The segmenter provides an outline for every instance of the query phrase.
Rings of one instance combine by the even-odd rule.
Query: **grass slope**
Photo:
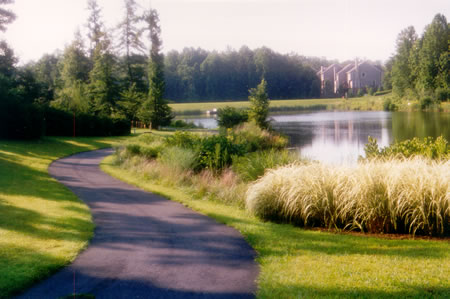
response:
[[[83,203],[70,191],[49,176],[47,171],[49,164],[54,160],[78,152],[107,147],[122,138],[46,138],[38,141],[10,141],[0,140],[0,298],[8,297],[50,274],[73,260],[80,251],[85,247],[92,236],[94,227],[88,207]]]
[[[258,298],[381,298],[385,297],[396,298],[447,298],[450,293],[450,242],[443,241],[383,239],[359,235],[346,235],[300,229],[289,225],[261,222],[244,210],[218,202],[192,199],[185,190],[176,189],[155,184],[142,174],[122,169],[112,164],[113,159],[110,157],[103,161],[102,169],[113,176],[147,190],[180,202],[191,208],[239,230],[259,255],[257,260],[261,267],[261,272],[258,281],[259,289],[257,294]]]

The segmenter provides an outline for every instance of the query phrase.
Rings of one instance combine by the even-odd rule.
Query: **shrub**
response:
[[[199,146],[198,155],[198,169],[202,169],[219,170],[219,171],[228,166],[231,165],[232,160],[232,156],[236,155],[237,156],[243,155],[245,151],[242,145],[235,144],[230,141],[227,137],[219,135],[214,135],[207,137],[203,138]]]
[[[286,147],[288,143],[288,139],[285,137],[275,133],[259,128],[255,123],[251,122],[252,123],[246,123],[233,129],[234,130],[229,130],[229,134],[228,138],[234,143],[240,145],[245,148],[246,152],[254,152],[260,150],[265,150],[273,148],[276,149],[282,149]]]
[[[378,147],[377,140],[369,136],[365,149],[366,158],[370,159],[377,158],[386,158],[388,159],[397,157],[406,158],[414,156],[420,156],[432,159],[448,159],[450,156],[450,148],[446,139],[441,136],[435,139],[431,137],[424,138],[422,140],[416,137],[410,140],[406,140],[401,142],[397,142],[387,147],[381,149]]]
[[[184,148],[194,148],[196,147],[200,144],[201,138],[197,135],[189,132],[177,131],[172,135],[170,136],[166,139],[166,144],[170,146],[174,146]]]
[[[398,110],[398,106],[393,102],[392,98],[388,97],[390,98],[386,98],[383,102],[383,110],[386,111],[394,111]]]
[[[140,153],[140,155],[149,160],[157,158],[162,150],[163,150],[163,147],[161,143],[156,143],[158,142],[147,145],[145,145],[141,146]]]
[[[306,226],[317,226],[330,228],[353,229],[374,232],[423,234],[446,235],[450,234],[450,162],[432,162],[425,159],[416,158],[407,160],[368,161],[353,167],[324,165],[319,163],[304,165],[293,164],[270,171],[264,176],[250,186],[247,192],[246,203],[249,210],[261,219],[289,222]]]
[[[193,123],[189,123],[183,120],[176,120],[171,122],[170,127],[177,128],[190,129],[194,129],[199,127]]]
[[[241,157],[234,157],[232,167],[233,171],[237,173],[244,181],[251,181],[255,180],[264,174],[266,169],[271,169],[289,164],[300,159],[297,153],[293,153],[286,150],[276,150],[272,149],[270,150],[251,153]]]
[[[421,109],[424,110],[429,108],[434,104],[434,100],[433,102],[432,98],[428,97],[423,97],[425,98],[421,98],[419,102],[420,106]]]
[[[450,98],[450,91],[449,89],[439,88],[435,91],[436,100],[440,102],[444,102],[449,100]]]
[[[227,107],[218,110],[217,119],[219,127],[226,128],[231,128],[243,123],[247,121],[248,119],[248,112],[244,110],[239,110],[235,108],[227,106]]]

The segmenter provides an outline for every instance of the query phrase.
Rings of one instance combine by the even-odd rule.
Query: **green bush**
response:
[[[162,150],[163,150],[163,146],[159,143],[155,143],[150,145],[145,145],[141,146],[141,151],[140,155],[144,157],[149,160],[157,158]]]
[[[138,144],[128,144],[125,146],[125,150],[127,154],[131,156],[136,155],[140,155],[141,153],[141,146]]]
[[[219,127],[226,128],[231,128],[243,123],[247,121],[248,119],[248,112],[244,110],[240,110],[233,107],[228,106],[226,107],[218,110],[217,119]]]
[[[125,147],[125,155],[129,157],[132,156],[141,156],[149,160],[157,158],[159,154],[162,150],[163,148],[162,144],[158,142],[155,142],[151,144],[145,144],[143,145],[135,143],[127,144]]]
[[[176,120],[171,122],[170,127],[176,128],[189,129],[193,129],[198,128],[200,127],[192,123],[189,123],[183,120]]]
[[[370,159],[375,158],[396,158],[394,157],[408,158],[414,156],[420,156],[432,159],[448,159],[450,156],[450,148],[446,139],[441,136],[435,139],[431,137],[424,138],[422,140],[416,137],[410,140],[406,140],[401,142],[397,142],[385,148],[379,148],[376,139],[369,136],[368,142],[365,146],[365,150],[366,158]]]
[[[261,150],[276,149],[282,149],[286,147],[288,143],[288,139],[285,137],[273,132],[266,130],[262,129],[254,123],[252,122],[250,123],[246,123],[240,126],[228,131],[228,138],[234,143],[244,147],[246,152],[253,152]]]
[[[390,98],[386,98],[383,103],[383,110],[386,111],[394,111],[398,110],[398,106],[393,102],[392,98],[388,97]]]
[[[208,169],[212,170],[219,171],[228,166],[232,164],[232,156],[240,156],[244,154],[245,150],[242,145],[235,144],[230,141],[227,137],[219,135],[213,135],[202,139],[198,151],[198,166],[197,170],[204,169]]]
[[[242,180],[247,181],[253,181],[262,176],[266,169],[272,169],[277,167],[286,165],[299,160],[299,156],[297,153],[293,153],[286,150],[276,150],[272,149],[267,151],[262,151],[251,153],[241,157],[237,156],[234,157],[232,167],[233,171],[239,175]]]
[[[450,100],[450,91],[449,89],[439,88],[435,91],[436,100],[440,102],[444,102]]]
[[[197,147],[200,143],[201,139],[198,135],[193,133],[180,131],[176,131],[173,135],[169,136],[166,140],[166,144],[170,146],[174,146],[184,148],[193,148]]]
[[[421,109],[424,110],[430,108],[432,105],[433,107],[434,102],[431,97],[423,97],[425,98],[421,98],[419,102],[420,106]]]

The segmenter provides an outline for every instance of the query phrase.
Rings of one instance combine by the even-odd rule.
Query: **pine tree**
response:
[[[249,89],[250,94],[249,98],[250,104],[249,116],[249,120],[254,121],[259,127],[264,128],[268,128],[269,124],[267,120],[269,109],[270,104],[267,92],[267,82],[263,78],[261,82],[256,88]]]
[[[163,99],[165,87],[164,70],[164,57],[161,51],[162,43],[160,35],[161,35],[161,29],[159,23],[159,17],[157,11],[152,8],[145,16],[145,20],[148,26],[149,34],[151,45],[148,70],[149,86],[149,92],[147,100],[143,104],[139,113],[141,120],[150,125],[150,128],[157,129],[161,126],[168,125],[173,118],[170,108],[165,100]]]
[[[90,13],[88,20],[87,27],[89,31],[88,36],[90,43],[89,54],[91,59],[93,58],[94,52],[98,46],[104,34],[103,23],[101,19],[101,9],[98,4],[96,0],[88,0],[88,8],[87,8]]]
[[[125,14],[124,18],[118,26],[119,31],[120,29],[119,43],[119,47],[125,54],[125,64],[127,75],[127,84],[129,88],[135,82],[139,80],[136,75],[133,66],[132,56],[143,52],[145,48],[145,46],[141,40],[142,30],[138,26],[138,25],[142,18],[136,15],[137,5],[135,0],[125,0]]]
[[[117,100],[119,91],[115,74],[115,66],[116,64],[114,55],[111,52],[111,43],[106,33],[102,33],[102,38],[93,52],[93,67],[89,75],[90,82],[89,87],[89,93],[94,113],[98,115],[110,116],[114,111],[116,99]]]

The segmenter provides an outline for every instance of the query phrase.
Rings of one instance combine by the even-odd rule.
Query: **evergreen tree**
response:
[[[101,19],[101,9],[98,4],[97,0],[88,0],[88,8],[87,8],[90,13],[88,20],[87,26],[88,30],[88,37],[90,42],[89,53],[91,59],[93,58],[94,52],[100,43],[102,38],[104,34],[103,23]]]
[[[119,90],[115,73],[115,67],[116,63],[115,58],[111,51],[111,43],[106,33],[102,33],[102,38],[95,49],[93,55],[93,67],[89,75],[90,82],[89,85],[89,95],[94,114],[98,115],[109,116],[114,112],[115,104],[118,97]]]
[[[11,23],[15,20],[16,16],[12,11],[6,9],[1,7],[2,6],[8,4],[14,3],[14,0],[0,0],[0,31],[6,31],[6,25]]]
[[[250,121],[254,121],[259,127],[264,128],[268,128],[269,124],[267,120],[269,109],[270,104],[267,92],[267,82],[263,78],[261,82],[256,88],[250,89],[249,102],[250,100],[250,107],[248,115]]]
[[[133,66],[133,55],[135,55],[143,52],[145,48],[144,44],[141,40],[142,30],[138,26],[138,24],[141,19],[142,18],[136,15],[137,5],[135,0],[125,0],[125,14],[124,18],[118,26],[119,31],[120,29],[119,44],[119,48],[124,52],[125,56],[125,63],[127,75],[127,86],[131,87],[132,83],[141,79],[138,78]]]
[[[140,110],[140,118],[150,126],[150,128],[157,129],[161,126],[170,124],[173,117],[170,108],[165,100],[163,99],[165,87],[164,70],[164,57],[161,51],[162,43],[160,35],[161,35],[161,29],[159,23],[159,17],[157,11],[152,9],[145,15],[145,20],[148,26],[149,34],[151,45],[148,70],[149,86],[149,91],[147,100],[143,104]]]

